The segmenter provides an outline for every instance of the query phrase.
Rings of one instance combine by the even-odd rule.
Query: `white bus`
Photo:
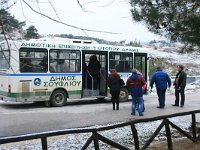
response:
[[[91,97],[104,98],[109,96],[109,90],[107,84],[107,78],[109,74],[109,70],[115,68],[126,83],[127,77],[131,75],[131,68],[137,68],[142,73],[146,81],[148,76],[148,56],[147,49],[142,48],[119,46],[105,45],[94,43],[90,41],[74,40],[44,40],[14,41],[8,40],[10,41],[4,41],[0,43],[0,100],[18,102],[37,102],[42,101],[51,106],[64,106],[68,99],[79,99]],[[100,63],[101,67],[97,85],[95,86],[95,81],[91,75],[93,71],[88,71],[87,67],[89,63],[90,57],[95,55]],[[121,88],[120,100],[124,101],[128,99],[128,92],[126,88]],[[56,66],[61,63],[63,64],[62,69]]]

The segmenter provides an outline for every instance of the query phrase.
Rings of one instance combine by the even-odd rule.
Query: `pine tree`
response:
[[[15,18],[15,17],[10,15],[10,13],[9,13],[4,9],[0,9],[0,26],[1,26],[0,30],[1,34],[3,33],[7,34],[5,33],[11,33],[18,30],[22,30],[22,27],[25,26],[25,22],[21,22],[16,19]]]
[[[150,31],[154,33],[159,35],[163,35],[169,39],[176,42],[176,41],[180,42],[185,43],[185,45],[189,47],[192,46],[198,46],[200,47],[200,15],[200,0],[131,0],[131,5],[132,7],[131,11],[133,19],[138,22],[142,22],[145,23],[149,30]]]
[[[39,34],[37,32],[39,31],[35,28],[36,27],[32,25],[31,27],[30,25],[30,27],[26,29],[26,33],[24,37],[27,39],[31,39],[31,38],[35,39],[39,38]]]

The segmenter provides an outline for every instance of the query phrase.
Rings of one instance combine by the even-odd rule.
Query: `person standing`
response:
[[[136,100],[138,100],[138,112],[140,116],[143,116],[143,108],[144,104],[143,97],[143,92],[142,88],[146,83],[144,79],[141,75],[138,74],[136,69],[134,69],[132,70],[132,74],[127,80],[126,84],[129,88],[130,87],[132,99],[132,111],[131,115],[135,115],[136,105]]]
[[[160,105],[156,107],[158,108],[164,108],[165,106],[165,95],[167,87],[167,85],[170,89],[171,84],[171,80],[168,74],[161,69],[161,67],[157,67],[157,70],[156,71],[151,78],[150,84],[151,90],[153,87],[154,82],[156,86],[157,93],[159,104]]]
[[[90,58],[89,63],[87,68],[89,72],[93,78],[93,83],[94,81],[93,86],[94,89],[99,89],[100,79],[100,73],[101,65],[99,61],[98,60],[96,55],[92,55]]]
[[[119,97],[121,86],[123,86],[124,82],[123,81],[120,77],[115,69],[111,69],[110,73],[111,71],[111,73],[108,78],[108,85],[110,89],[110,91],[112,98],[111,98],[113,106],[113,110],[115,110],[115,103],[116,105],[116,109],[119,110]]]
[[[181,96],[181,100],[180,107],[183,107],[185,102],[185,89],[187,77],[187,74],[183,71],[184,69],[185,68],[181,65],[180,64],[177,68],[178,74],[177,72],[175,80],[173,84],[175,88],[175,104],[171,106],[179,106],[179,93]]]

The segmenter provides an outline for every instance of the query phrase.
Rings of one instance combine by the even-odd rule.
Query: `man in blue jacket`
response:
[[[155,83],[158,97],[159,102],[159,106],[156,108],[164,108],[165,106],[165,95],[167,87],[167,85],[170,89],[171,84],[171,80],[169,76],[166,72],[162,71],[161,67],[158,67],[156,71],[153,75],[151,79],[150,86],[152,88],[153,88],[153,84]]]

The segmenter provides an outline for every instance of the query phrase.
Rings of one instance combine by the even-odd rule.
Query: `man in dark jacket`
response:
[[[183,107],[185,102],[185,90],[187,75],[183,70],[185,68],[181,65],[179,65],[177,69],[178,70],[178,74],[177,72],[175,80],[173,84],[175,87],[175,104],[172,106],[179,106],[179,98],[179,94],[181,94],[181,104],[180,106]]]
[[[128,87],[130,87],[132,99],[132,111],[131,115],[135,115],[135,110],[136,100],[138,100],[138,112],[140,116],[143,116],[143,108],[144,104],[143,99],[143,92],[142,88],[146,83],[143,77],[137,73],[136,69],[133,69],[132,74],[127,80],[127,83],[126,83]]]
[[[162,70],[159,66],[156,71],[153,75],[151,79],[150,86],[152,88],[153,88],[153,84],[155,83],[158,97],[159,105],[157,108],[164,108],[165,106],[165,95],[167,87],[167,84],[170,89],[171,84],[171,80],[169,76],[166,72],[162,71]]]

